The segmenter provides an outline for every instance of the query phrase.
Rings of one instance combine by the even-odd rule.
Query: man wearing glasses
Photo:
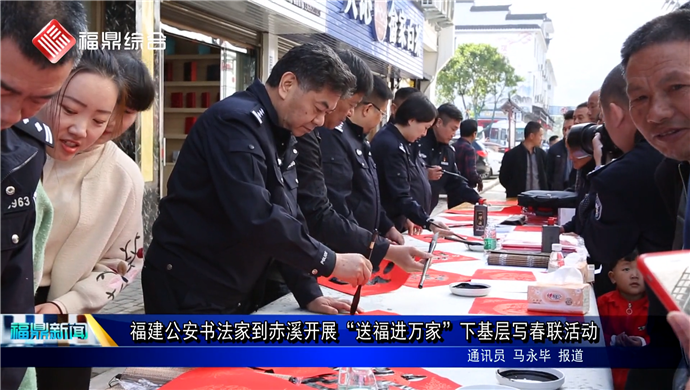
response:
[[[376,168],[370,152],[370,145],[366,137],[381,121],[386,114],[385,110],[393,95],[383,79],[374,76],[373,90],[355,108],[351,116],[334,129],[320,128],[322,161],[329,199],[338,213],[355,222],[361,227],[369,231],[377,229],[390,239],[401,244],[405,242],[401,234],[387,216],[380,202],[379,186]]]

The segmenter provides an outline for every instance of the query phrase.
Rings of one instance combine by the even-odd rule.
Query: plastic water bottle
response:
[[[496,224],[490,223],[486,226],[483,237],[484,241],[484,250],[495,250],[497,246],[497,239]]]
[[[561,244],[552,244],[552,251],[549,258],[548,267],[548,272],[553,272],[555,271],[564,265],[564,257],[562,253],[562,248]]]

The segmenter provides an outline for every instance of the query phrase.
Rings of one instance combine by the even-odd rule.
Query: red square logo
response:
[[[76,40],[57,20],[53,19],[36,35],[32,41],[39,51],[44,54],[49,61],[54,64],[58,62],[75,44]]]

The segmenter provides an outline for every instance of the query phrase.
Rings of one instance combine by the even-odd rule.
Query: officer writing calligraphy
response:
[[[436,120],[437,110],[429,100],[421,93],[415,93],[407,98],[398,108],[393,123],[386,124],[376,135],[372,141],[372,154],[377,167],[381,191],[382,204],[388,216],[394,223],[398,230],[404,230],[408,219],[417,226],[440,233],[443,237],[453,233],[441,222],[436,222],[430,217],[431,209],[431,189],[423,161],[413,144],[426,133]]]
[[[354,285],[362,285],[370,279],[372,265],[362,254],[337,254],[309,235],[296,199],[298,182],[295,168],[296,138],[323,124],[325,115],[335,109],[338,101],[352,89],[355,83],[354,76],[331,49],[321,44],[308,44],[294,47],[276,63],[265,85],[257,80],[245,91],[237,93],[212,106],[200,116],[184,144],[168,184],[168,196],[160,201],[160,214],[153,227],[153,239],[146,256],[142,279],[146,313],[249,313],[257,309],[263,297],[267,271],[272,263],[276,264],[301,307],[317,312],[331,313],[349,309],[349,304],[323,296],[314,276],[332,276]]]

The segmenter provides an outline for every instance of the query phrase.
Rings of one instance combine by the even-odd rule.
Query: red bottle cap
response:
[[[554,226],[556,223],[556,218],[552,217],[550,217],[549,219],[548,217],[548,222],[547,222],[549,226]]]

